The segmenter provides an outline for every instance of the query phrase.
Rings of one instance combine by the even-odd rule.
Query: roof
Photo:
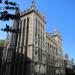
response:
[[[34,12],[44,23],[46,23],[44,14],[40,13],[37,9],[35,5],[35,4],[34,0],[32,1],[32,5],[25,11],[20,13],[20,17],[21,17],[25,16]]]

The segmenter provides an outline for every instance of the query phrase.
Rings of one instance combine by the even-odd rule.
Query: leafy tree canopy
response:
[[[0,46],[3,46],[4,44],[4,40],[0,40]]]

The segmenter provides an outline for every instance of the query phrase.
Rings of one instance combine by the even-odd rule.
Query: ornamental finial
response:
[[[35,3],[35,2],[36,1],[32,0],[32,8],[36,8]]]
[[[35,2],[36,1],[32,0],[32,5],[36,4],[35,3]]]

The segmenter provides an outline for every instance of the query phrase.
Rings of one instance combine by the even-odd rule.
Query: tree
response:
[[[2,0],[0,0],[0,3],[2,3]]]
[[[10,2],[7,0],[4,2],[6,6],[2,8],[6,9],[6,12],[5,10],[1,12],[0,13],[0,20],[3,21],[9,21],[9,19],[14,20],[18,20],[20,15],[19,13],[15,14],[11,14],[7,11],[10,10],[17,10],[15,11],[19,10],[17,3],[13,2]],[[1,29],[3,31],[7,32],[11,32],[16,33],[18,31],[14,29],[13,29],[6,24],[6,27]]]
[[[3,46],[4,44],[4,40],[0,40],[0,46]]]
[[[19,30],[18,23],[15,25],[14,26],[16,27],[11,27],[7,24],[6,23],[6,27],[1,29],[3,31],[8,33],[8,32],[12,33],[13,36],[10,38],[12,38],[11,41],[13,41],[10,43],[10,47],[8,48],[7,49],[5,45],[5,52],[9,50],[11,51],[15,51],[14,52],[12,55],[10,60],[12,60],[7,62],[8,61],[5,59],[3,59],[1,66],[1,75],[5,73],[7,72],[6,66],[7,68],[8,64],[12,63],[10,64],[13,65],[12,61],[13,63],[14,62],[14,58],[13,57],[16,50],[17,49],[14,49],[16,48],[16,44],[15,45],[14,47],[14,45],[12,42],[13,42],[17,43],[16,42],[17,38],[18,30]],[[18,21],[20,16],[19,11],[18,5],[14,2],[10,2],[7,0],[4,2],[5,6],[3,8],[7,10],[2,10],[4,11],[0,12],[0,20],[3,21],[15,20],[17,22]],[[14,10],[16,11],[17,12],[13,14],[9,13],[8,9],[9,10],[15,11]],[[11,44],[13,47],[15,48],[12,48],[11,49]],[[8,51],[7,55],[10,53]],[[11,73],[11,72],[12,71],[8,72]],[[6,59],[10,59],[8,58]],[[10,73],[9,75],[11,75]],[[1,9],[2,9],[2,8],[1,7]],[[2,44],[1,43],[1,45],[2,45]],[[11,56],[8,56],[9,57]],[[9,67],[10,69],[10,66]],[[12,68],[12,67],[11,66],[11,68]],[[5,70],[4,71],[4,69],[5,69]],[[5,74],[5,75],[6,75],[7,74]]]

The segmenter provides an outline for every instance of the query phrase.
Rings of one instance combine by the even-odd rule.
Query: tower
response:
[[[26,11],[21,13],[20,18],[20,26],[21,32],[18,36],[18,38],[16,53],[17,51],[19,55],[21,52],[22,57],[19,59],[26,62],[28,62],[24,64],[23,62],[23,66],[21,66],[23,72],[24,69],[24,72],[28,75],[34,75],[38,74],[36,75],[45,74],[46,72],[46,64],[45,66],[46,61],[44,60],[46,60],[45,47],[45,26],[46,22],[45,21],[45,17],[39,12],[38,11],[36,8],[34,0],[32,2],[32,4]],[[20,72],[20,67],[18,67],[18,72]],[[22,58],[25,57],[25,59]],[[23,73],[22,71],[21,74]],[[21,73],[16,73],[19,74]],[[25,68],[24,66],[25,64]]]
[[[16,25],[18,25],[18,27],[20,30],[20,32],[19,33],[15,35],[16,34],[11,34],[11,38],[10,43],[11,46],[9,50],[8,49],[8,54],[7,54],[8,56],[6,62],[9,62],[7,66],[6,67],[5,74],[3,75],[35,75],[46,74],[46,59],[45,44],[45,24],[46,24],[45,20],[45,16],[39,12],[38,11],[36,8],[34,0],[32,1],[32,5],[25,11],[20,13],[20,20],[16,21],[14,21],[14,23],[12,27],[15,28],[16,28]]]

